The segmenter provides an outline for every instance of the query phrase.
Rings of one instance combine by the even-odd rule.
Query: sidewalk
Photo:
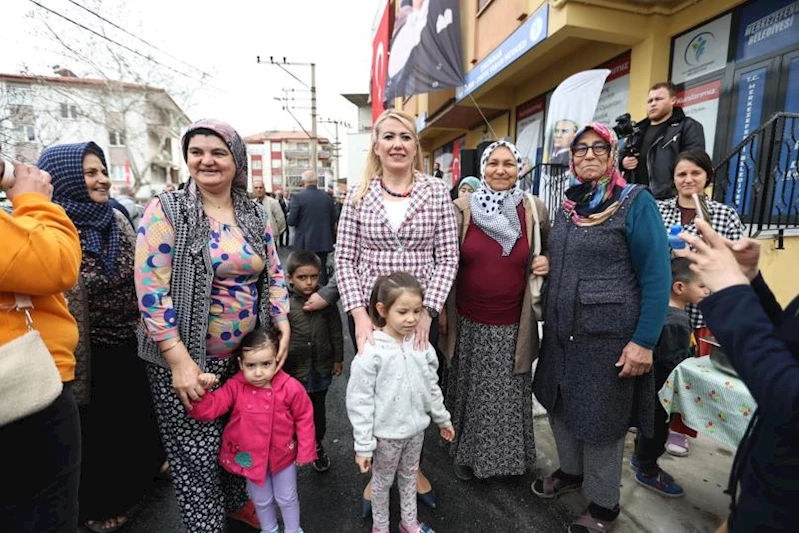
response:
[[[691,439],[691,453],[688,457],[678,458],[665,453],[658,463],[684,487],[686,495],[678,499],[665,498],[637,484],[635,480],[635,472],[629,463],[633,450],[634,434],[628,433],[625,449],[621,494],[621,513],[615,533],[712,533],[728,514],[730,497],[722,492],[727,486],[728,477],[735,451],[719,445],[713,440],[701,435],[696,439]],[[536,401],[535,410],[535,436],[538,453],[537,468],[543,473],[548,473],[556,469],[558,462],[553,438],[546,413]],[[578,515],[587,505],[585,498],[578,492],[564,495],[551,505],[559,507],[556,514],[567,517]]]

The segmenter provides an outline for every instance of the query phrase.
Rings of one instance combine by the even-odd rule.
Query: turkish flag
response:
[[[373,40],[373,51],[371,81],[372,122],[375,123],[378,116],[385,110],[384,103],[388,58],[390,30],[391,8],[392,4],[391,0],[386,0],[386,5],[379,25]]]

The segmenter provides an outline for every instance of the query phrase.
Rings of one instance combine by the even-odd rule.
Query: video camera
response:
[[[615,118],[616,125],[612,128],[619,138],[623,140],[624,145],[621,157],[639,157],[639,148],[641,140],[641,130],[638,124],[632,120],[629,112]]]

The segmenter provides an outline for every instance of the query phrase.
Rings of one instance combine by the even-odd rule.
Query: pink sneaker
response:
[[[400,521],[400,525],[399,529],[400,533],[435,533],[435,531],[429,526],[423,523],[418,522],[413,526],[409,527]]]
[[[681,457],[689,456],[690,450],[688,439],[686,435],[669,430],[669,434],[665,448],[666,448],[667,453],[674,456]]]

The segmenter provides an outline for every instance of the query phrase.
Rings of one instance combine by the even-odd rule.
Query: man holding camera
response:
[[[702,125],[694,119],[686,116],[681,107],[675,107],[676,93],[674,86],[667,82],[659,82],[650,89],[647,102],[647,118],[639,123],[640,133],[636,146],[632,147],[634,155],[629,155],[623,158],[622,165],[626,178],[632,174],[632,179],[627,179],[633,183],[647,185],[657,200],[673,197],[676,193],[673,183],[673,172],[677,155],[682,151],[692,148],[705,149],[705,139]]]

